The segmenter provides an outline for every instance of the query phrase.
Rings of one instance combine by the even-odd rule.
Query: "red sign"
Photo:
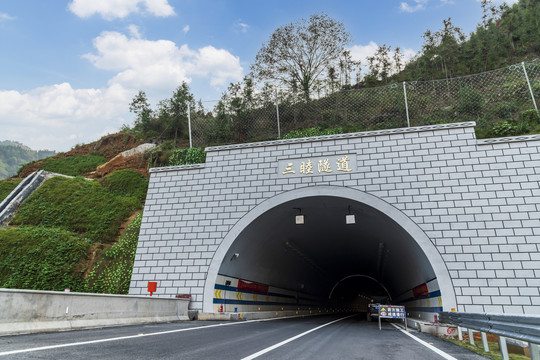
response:
[[[250,291],[267,294],[269,290],[269,286],[253,282],[249,282],[241,280],[238,280],[237,290],[245,290]]]
[[[156,292],[157,288],[157,282],[148,282],[148,287],[147,291],[150,292],[150,296],[152,296],[152,293],[155,292]]]
[[[415,298],[429,295],[429,292],[428,287],[426,283],[424,283],[412,289],[413,295]]]

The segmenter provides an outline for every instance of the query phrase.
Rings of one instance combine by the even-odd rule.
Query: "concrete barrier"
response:
[[[188,311],[189,299],[164,298],[137,296],[97,294],[26,290],[0,289],[0,335],[66,330],[95,327],[188,320]]]

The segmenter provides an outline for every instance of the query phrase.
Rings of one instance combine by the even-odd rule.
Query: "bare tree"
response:
[[[308,19],[302,19],[276,29],[271,36],[269,41],[263,45],[256,56],[255,62],[251,68],[253,77],[264,81],[270,80],[277,81],[292,87],[296,84],[303,90],[307,99],[309,99],[309,94],[317,80],[330,68],[339,68],[339,59],[346,47],[351,41],[351,36],[345,29],[344,24],[331,18],[325,13],[311,15]]]

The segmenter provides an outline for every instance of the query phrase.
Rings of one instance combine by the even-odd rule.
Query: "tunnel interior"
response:
[[[395,302],[401,295],[419,285],[434,280],[436,276],[430,262],[416,241],[399,225],[387,215],[369,205],[345,198],[330,196],[312,196],[285,202],[267,211],[253,221],[241,232],[227,252],[218,271],[219,275],[267,285],[306,295],[328,302],[345,302],[363,307],[369,300]],[[303,224],[297,224],[298,215],[303,215]],[[350,222],[354,216],[354,223],[347,223],[347,214]]]

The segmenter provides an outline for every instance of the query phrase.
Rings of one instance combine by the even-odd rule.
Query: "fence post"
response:
[[[540,360],[540,356],[539,345],[533,343],[529,343],[530,354],[531,356],[531,360]]]
[[[484,352],[488,352],[490,351],[487,339],[487,334],[485,332],[481,332],[481,336],[483,348]]]
[[[276,95],[275,99],[276,105],[277,125],[278,133],[278,139],[281,138],[280,129],[279,109],[279,105],[278,94],[279,89],[276,89]]]
[[[502,360],[509,360],[509,357],[508,350],[506,342],[506,338],[502,336],[499,336],[499,346],[501,354]]]
[[[192,136],[191,123],[190,108],[190,104],[188,101],[188,110],[187,108],[188,116],[188,124],[189,138],[190,148],[193,147],[192,142]]]
[[[524,72],[531,96],[535,109],[538,113],[538,108],[535,100],[534,95],[530,82],[526,69],[524,61],[522,63],[522,67]]]
[[[476,345],[474,340],[473,331],[471,328],[468,328],[469,343],[474,346]]]
[[[410,127],[410,122],[408,109],[408,105],[406,89],[406,83],[404,80],[403,85],[404,96],[406,112],[407,120],[407,126]]]

